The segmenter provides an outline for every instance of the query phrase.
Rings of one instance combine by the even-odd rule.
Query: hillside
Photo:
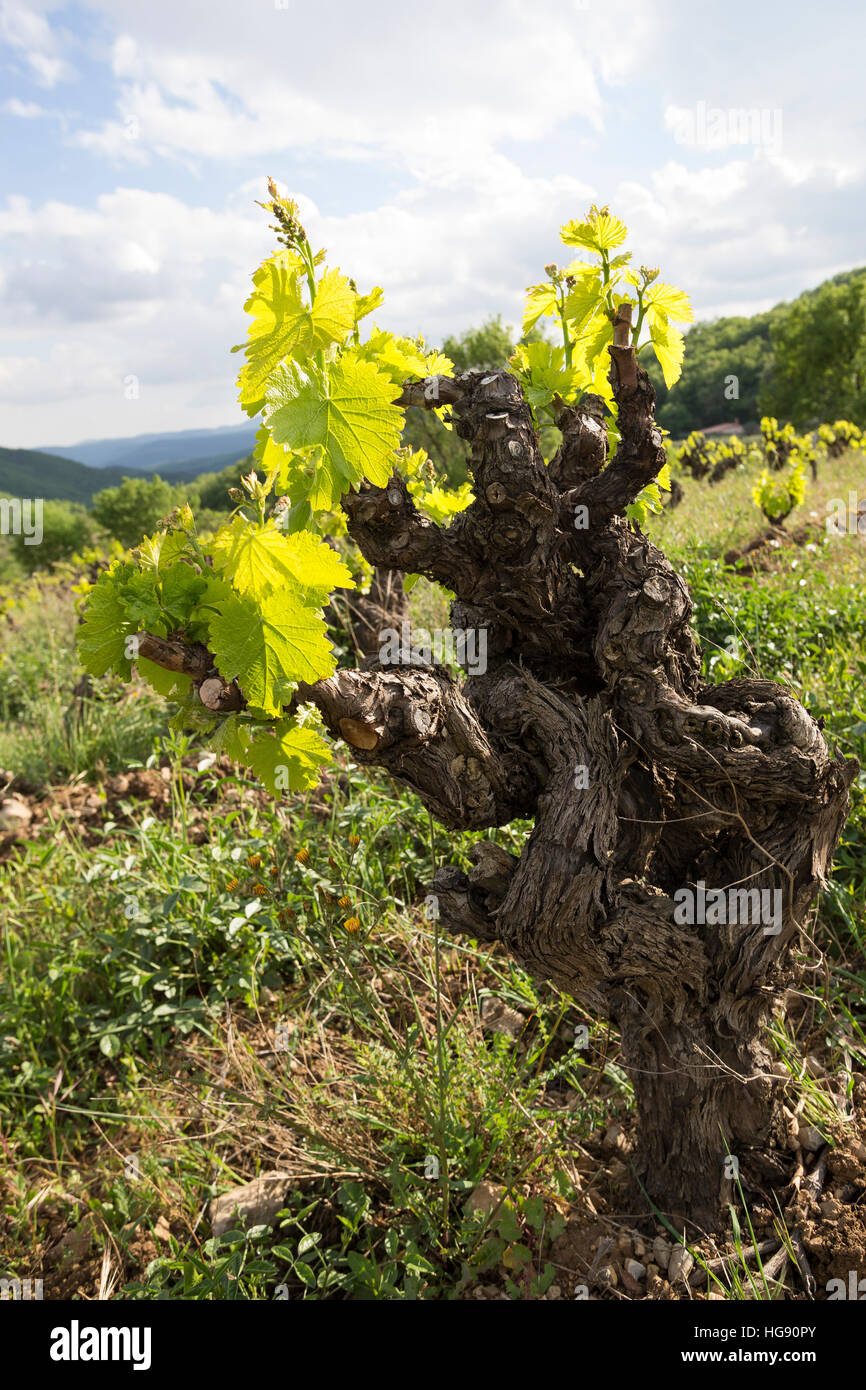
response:
[[[94,494],[104,488],[119,484],[130,470],[115,468],[92,468],[70,458],[33,450],[0,448],[0,494],[21,497],[38,497],[82,503],[89,506]]]
[[[129,467],[91,467],[73,459],[36,450],[0,448],[0,495],[26,497],[30,496],[81,503],[89,507],[96,492],[120,484],[126,476],[153,476],[154,471],[174,484],[192,481],[205,474],[219,474],[245,456],[236,449],[192,460],[180,460],[160,466],[158,470],[149,470],[143,474]]]
[[[252,444],[242,449],[234,448],[228,451],[191,459],[181,459],[159,465],[158,471],[160,476],[173,483],[193,480],[206,473],[219,473],[251,454]]]
[[[687,332],[682,377],[670,391],[665,387],[660,368],[652,356],[646,363],[657,397],[657,421],[675,437],[682,437],[692,431],[738,419],[750,433],[755,431],[764,412],[789,416],[789,411],[774,397],[774,376],[779,374],[778,345],[785,323],[809,309],[829,292],[866,280],[866,268],[859,268],[835,275],[789,302],[781,302],[763,313],[698,322]],[[836,413],[855,418],[854,405],[842,403]],[[728,385],[730,377],[736,377],[737,396],[725,394]],[[818,405],[815,412],[823,418],[827,411]]]

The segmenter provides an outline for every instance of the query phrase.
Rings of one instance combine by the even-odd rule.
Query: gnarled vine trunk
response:
[[[332,733],[352,743],[357,761],[379,766],[411,787],[444,826],[479,832],[527,816],[535,825],[519,859],[480,838],[470,874],[446,865],[434,880],[442,929],[501,944],[532,973],[556,982],[586,1008],[617,1025],[637,1101],[641,1180],[661,1209],[707,1228],[717,1224],[730,1188],[730,1154],[743,1163],[773,1135],[778,1084],[763,1033],[792,978],[791,951],[807,940],[809,912],[830,868],[858,765],[830,754],[816,722],[779,685],[755,678],[703,686],[687,586],[659,549],[624,519],[625,508],[665,463],[650,382],[630,345],[627,305],[616,322],[611,371],[621,440],[611,461],[596,399],[561,411],[562,446],[548,467],[543,461],[531,414],[517,381],[504,370],[406,385],[401,404],[450,404],[456,430],[470,445],[475,502],[444,529],[420,514],[397,473],[386,488],[367,485],[343,498],[350,534],[370,562],[386,569],[424,573],[453,591],[452,626],[486,635],[487,667],[457,684],[443,667],[383,666],[374,659],[297,692],[317,705]],[[712,891],[766,890],[779,912],[747,922],[681,920],[681,889]],[[201,689],[204,702],[230,709],[232,692]]]

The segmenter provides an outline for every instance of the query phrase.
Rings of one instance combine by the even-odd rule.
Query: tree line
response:
[[[862,427],[866,422],[866,267],[837,275],[792,301],[752,316],[733,316],[695,324],[687,334],[682,376],[673,389],[668,390],[654,361],[646,364],[657,395],[657,421],[676,438],[738,418],[748,433],[757,433],[760,417],[774,416],[802,430],[815,428],[828,419],[845,418]]]

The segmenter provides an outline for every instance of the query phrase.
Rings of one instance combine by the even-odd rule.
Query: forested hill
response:
[[[761,414],[777,415],[804,429],[830,419],[847,418],[866,425],[866,270],[866,266],[836,275],[796,298],[757,315],[732,317],[696,323],[687,334],[682,377],[669,392],[654,357],[646,363],[657,393],[659,422],[677,438],[705,427],[738,419],[747,430],[757,430]]]
[[[104,468],[93,468],[71,459],[34,450],[0,448],[0,495],[24,497],[41,497],[81,503],[89,505],[94,494],[104,488],[119,484],[128,469]]]
[[[135,470],[127,466],[107,467],[91,467],[73,459],[36,450],[0,448],[0,496],[36,497],[80,503],[89,507],[95,494],[105,489],[117,486],[127,477],[146,479],[155,476],[152,472]],[[165,466],[161,471],[174,483],[186,482],[205,474],[218,473],[236,462],[238,456],[236,449],[204,458],[183,461]]]

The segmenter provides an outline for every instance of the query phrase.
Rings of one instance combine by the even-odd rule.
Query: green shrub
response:
[[[143,537],[155,531],[163,517],[186,498],[188,489],[184,486],[174,487],[157,475],[153,478],[125,478],[120,485],[100,491],[93,498],[92,514],[97,523],[111,536],[127,547],[137,544]]]
[[[29,536],[22,533],[10,535],[7,539],[12,554],[26,573],[48,568],[55,563],[68,558],[89,545],[93,541],[94,529],[90,516],[80,504],[48,499],[42,501],[41,540],[38,531],[32,531]]]

